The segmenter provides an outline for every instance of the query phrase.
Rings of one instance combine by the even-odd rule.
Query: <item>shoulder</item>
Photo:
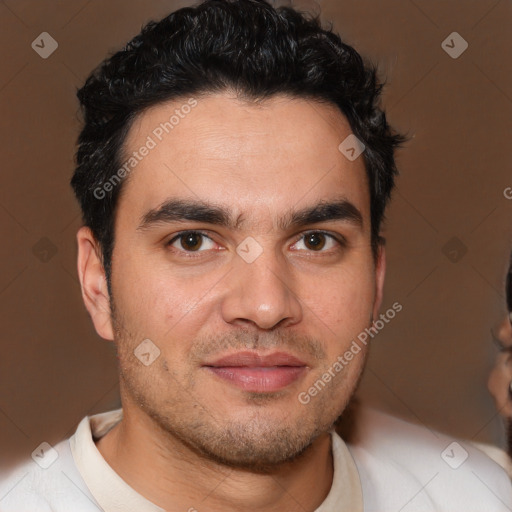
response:
[[[390,510],[422,510],[451,511],[507,511],[512,505],[512,487],[508,476],[501,467],[470,443],[446,435],[424,426],[409,423],[371,408],[361,407],[357,416],[354,436],[347,445],[359,470],[366,502],[365,511],[376,510],[383,512],[382,503]]]
[[[512,481],[512,460],[506,452],[496,446],[489,444],[476,442],[472,442],[473,445],[483,452],[492,459],[505,469],[505,470]]]
[[[23,510],[34,512],[80,512],[97,512],[101,510],[92,497],[76,468],[71,452],[68,438],[52,447],[46,443],[34,453],[32,458],[23,462],[11,470],[0,475],[0,512],[19,512]]]

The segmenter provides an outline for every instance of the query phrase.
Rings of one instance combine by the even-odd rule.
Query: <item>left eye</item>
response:
[[[343,242],[333,235],[326,233],[316,231],[318,232],[310,232],[303,234],[301,238],[293,245],[301,244],[307,250],[311,250],[314,252],[325,252],[330,249],[331,249],[337,245],[340,246],[344,246]],[[299,247],[300,251],[303,247]]]
[[[188,232],[184,232],[176,236],[171,240],[169,241],[167,245],[189,252],[201,252],[204,250],[212,249],[214,245],[213,240],[206,235],[200,232],[194,231],[190,231]],[[208,242],[204,248],[204,240],[207,240]],[[175,246],[176,243],[178,243],[180,247]]]

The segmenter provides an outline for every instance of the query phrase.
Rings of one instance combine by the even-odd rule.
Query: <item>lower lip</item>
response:
[[[272,367],[208,367],[206,368],[219,377],[246,391],[259,392],[270,392],[277,391],[289,385],[300,378],[307,371],[305,366],[298,367],[290,366],[274,366]]]

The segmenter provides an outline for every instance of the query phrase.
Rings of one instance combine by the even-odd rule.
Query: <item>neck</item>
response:
[[[248,510],[259,512],[279,512],[297,510],[312,512],[317,509],[329,493],[333,477],[333,464],[330,433],[326,433],[318,437],[306,451],[293,461],[277,466],[273,472],[264,474],[224,466],[202,456],[162,429],[143,412],[129,409],[123,409],[123,420],[97,442],[97,447],[104,459],[123,480],[141,495],[165,510],[177,510],[207,512],[237,512]]]

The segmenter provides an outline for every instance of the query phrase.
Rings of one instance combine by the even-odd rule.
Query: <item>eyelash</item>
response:
[[[341,235],[337,235],[321,230],[311,230],[304,233],[292,243],[294,244],[298,242],[309,234],[322,234],[338,243],[339,246],[336,252],[343,248],[347,247],[347,240]],[[189,230],[178,233],[164,245],[172,250],[175,248],[171,247],[173,243],[188,234],[195,234],[203,236],[213,241],[211,237],[205,232],[198,230]],[[178,253],[187,254],[183,257],[192,258],[196,258],[201,257],[200,253],[205,251],[188,251],[179,249],[175,249]],[[316,251],[320,254],[330,254],[334,251],[330,250],[331,251]],[[308,251],[314,253],[315,251]],[[195,255],[196,252],[200,254]]]

